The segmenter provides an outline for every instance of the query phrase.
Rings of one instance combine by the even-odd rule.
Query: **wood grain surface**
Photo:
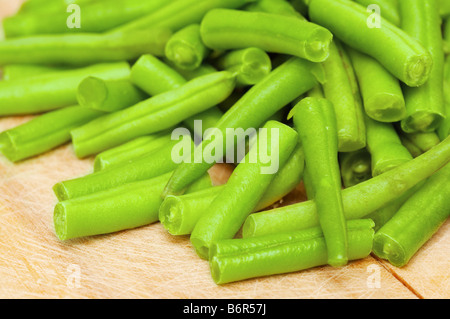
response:
[[[117,233],[61,242],[55,237],[52,219],[56,199],[52,191],[52,186],[59,181],[91,173],[93,158],[80,160],[75,157],[72,146],[68,144],[46,154],[17,164],[10,163],[3,156],[0,161],[0,298],[142,298],[155,299],[178,298],[187,299],[196,298],[245,299],[256,298],[312,299],[319,298],[358,298],[362,299],[391,298],[395,299],[450,298],[449,276],[450,260],[449,256],[450,226],[448,221],[411,261],[408,266],[400,269],[371,256],[338,269],[325,266],[304,271],[255,279],[219,286],[212,281],[207,262],[197,257],[187,236],[174,237],[168,234],[159,223]],[[0,132],[27,121],[32,117],[10,117],[0,119]],[[0,0],[0,18],[14,13],[19,3],[14,0]],[[218,180],[225,181],[230,172],[226,167],[216,166],[211,173]],[[303,198],[301,192],[295,192],[286,200],[297,201]]]

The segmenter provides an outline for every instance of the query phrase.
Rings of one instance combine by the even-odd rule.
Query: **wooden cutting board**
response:
[[[74,178],[92,172],[92,158],[81,160],[76,158],[70,144],[40,156],[14,165],[2,157],[0,163],[0,298],[144,298],[155,299],[178,298],[186,299],[199,298],[250,298],[363,298],[367,299],[380,298],[414,299],[419,298],[450,298],[449,273],[450,224],[448,220],[439,231],[404,268],[400,269],[371,256],[338,269],[325,266],[304,271],[255,279],[219,286],[212,281],[207,263],[196,255],[187,236],[176,237],[169,235],[159,223],[136,229],[112,234],[61,242],[55,236],[52,222],[53,210],[56,200],[51,187],[59,181]],[[0,132],[27,121],[32,117],[11,117],[0,119]],[[0,17],[13,13],[18,3],[12,0],[0,0]],[[211,172],[215,179],[225,181],[230,172],[226,167],[218,166]],[[289,200],[302,200],[303,195],[300,189],[289,196]]]

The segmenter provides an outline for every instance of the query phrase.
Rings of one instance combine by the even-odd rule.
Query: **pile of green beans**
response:
[[[185,236],[193,250],[209,264],[212,282],[221,285],[257,277],[296,272],[319,266],[344,267],[371,254],[400,268],[408,264],[450,215],[450,5],[444,0],[27,0],[16,14],[2,20],[5,39],[0,39],[0,64],[3,76],[0,86],[0,117],[30,116],[24,123],[0,132],[0,153],[14,165],[43,156],[68,143],[75,158],[92,160],[92,172],[56,182],[51,190],[56,198],[53,214],[55,237],[64,242],[75,239],[159,226],[173,236]],[[223,162],[229,169],[225,179],[214,174]],[[79,8],[78,26],[73,23],[78,17],[70,8]],[[291,199],[300,191],[306,198]]]

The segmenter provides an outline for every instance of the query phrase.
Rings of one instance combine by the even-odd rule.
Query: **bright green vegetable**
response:
[[[160,221],[169,233],[173,235],[186,235],[191,233],[195,225],[201,216],[207,212],[210,205],[214,199],[226,185],[221,185],[206,190],[179,196],[170,195],[165,198],[160,208],[159,217]],[[255,212],[266,208],[280,200],[295,188],[301,182],[304,169],[304,154],[301,146],[297,145],[287,162],[274,177],[260,201],[253,210]]]
[[[165,44],[172,34],[168,29],[148,29],[135,31],[131,33],[98,34],[94,33],[67,34],[61,35],[42,35],[16,38],[3,41],[0,42],[0,65],[13,64],[61,64],[77,66],[87,65],[95,63],[108,62],[116,62],[135,59],[146,53],[163,56]]]
[[[373,177],[372,175],[371,156],[366,147],[365,148],[352,152],[339,153],[340,170],[344,187],[350,187],[356,185]]]
[[[44,65],[22,64],[8,64],[3,67],[3,80],[7,81],[21,79],[26,79],[31,77],[38,76],[51,73],[56,73],[62,71],[66,71],[70,69],[69,67],[65,66],[50,66]]]
[[[401,27],[412,37],[418,40],[430,53],[433,59],[433,63],[428,81],[418,88],[405,88],[404,91],[407,113],[407,117],[401,121],[403,131],[410,133],[415,132],[430,132],[435,131],[445,116],[443,89],[442,85],[443,79],[444,55],[441,28],[441,23],[436,0],[423,1],[421,0],[399,0],[402,22]]]
[[[282,233],[252,238],[222,240],[212,245],[210,265],[212,277],[217,284],[222,284],[257,277],[298,271],[327,264],[328,257],[325,239],[320,226],[299,231]],[[350,260],[362,259],[368,256],[372,250],[373,233],[373,223],[370,219],[349,221],[347,225],[348,231],[348,256]]]
[[[127,229],[131,229],[147,225],[158,221],[158,211],[162,200],[159,195],[170,176],[170,172],[147,180],[139,181],[122,185],[106,190],[81,197],[62,201],[57,203],[54,210],[54,225],[56,233],[59,239],[64,241],[70,239],[88,236],[111,233]],[[205,175],[193,185],[193,191],[200,189],[211,187],[211,180],[209,176]]]
[[[78,127],[102,115],[101,112],[96,111],[77,106],[70,106],[38,116],[23,124],[0,133],[0,151],[11,161],[15,162],[23,160],[46,152],[70,141],[70,131],[74,128]]]
[[[112,80],[106,81],[99,78],[90,76],[86,78],[79,84],[77,94],[77,101],[81,106],[108,113],[118,111],[136,104],[141,101],[148,98],[148,95],[130,82],[129,79],[123,80]]]
[[[425,133],[421,132],[415,133],[406,133],[402,132],[401,134],[402,134],[408,139],[423,152],[426,152],[440,143],[440,139],[436,133],[434,132]]]
[[[137,137],[159,132],[168,129],[200,112],[207,110],[224,100],[233,91],[235,84],[235,77],[227,71],[222,71],[194,79],[175,89],[152,97],[126,109],[106,115],[84,126],[72,131],[72,139],[77,157],[83,157],[101,152],[129,141]]]
[[[81,32],[87,32],[100,33],[111,29],[155,11],[170,3],[172,0],[154,0],[150,1],[130,0],[116,0],[112,1],[91,1],[91,3],[84,3],[80,4],[80,28],[72,28],[68,27],[68,19],[72,13],[67,11],[67,6],[61,6],[61,10],[41,12],[31,12],[8,17],[3,20],[3,26],[6,38],[36,35]]]
[[[403,135],[405,134],[399,134],[399,136],[403,146],[408,149],[408,150],[410,153],[414,158],[424,153],[423,152],[422,150],[421,150],[405,136]]]
[[[309,18],[314,22],[330,30],[336,37],[349,46],[363,53],[370,55],[382,64],[386,69],[403,82],[410,86],[419,86],[423,84],[428,80],[431,70],[433,64],[433,60],[429,52],[416,40],[397,27],[381,17],[381,28],[371,27],[368,24],[368,19],[372,13],[367,12],[366,8],[350,0],[310,0],[309,7]]]
[[[130,73],[129,63],[123,62],[106,64],[98,64],[78,69],[63,71],[56,73],[33,77],[26,79],[20,79],[0,82],[0,116],[4,116],[24,114],[36,114],[67,106],[73,105],[77,103],[76,94],[78,85],[85,77],[90,76],[99,77],[106,80],[113,80],[126,79]]]
[[[337,124],[338,144],[338,148],[339,152],[352,152],[366,147],[366,136],[362,102],[355,74],[348,56],[343,46],[335,39],[330,46],[330,55],[328,59],[322,63],[325,71],[326,79],[322,86],[324,95],[333,105],[335,110]]]
[[[219,69],[226,70],[237,74],[236,79],[238,86],[245,86],[254,85],[259,82],[272,71],[272,63],[268,54],[264,51],[258,48],[249,47],[244,49],[231,51],[218,59],[216,63]]]
[[[108,168],[121,165],[128,163],[159,150],[164,146],[171,142],[171,136],[168,131],[145,136],[139,137],[131,141],[100,153],[95,157],[94,164],[94,172]]]
[[[307,97],[298,103],[291,112],[295,127],[298,133],[305,155],[305,163],[310,180],[320,225],[323,231],[327,247],[329,264],[336,267],[345,265],[348,261],[347,250],[347,235],[341,191],[342,187],[338,156],[338,140],[335,111],[332,103],[324,98]]]
[[[252,146],[242,162],[235,168],[226,185],[213,200],[207,210],[197,222],[190,236],[190,240],[200,258],[208,259],[210,248],[213,242],[222,239],[233,238],[239,230],[248,215],[253,211],[272,181],[276,173],[287,161],[297,144],[298,136],[295,130],[277,121],[269,121],[258,134],[257,140]]]
[[[367,8],[372,5],[376,5],[379,6],[380,10],[380,14],[382,17],[390,22],[395,25],[398,26],[400,25],[400,17],[398,5],[398,0],[353,0]]]
[[[364,182],[342,191],[344,213],[347,220],[363,218],[376,210],[397,199],[410,189],[433,174],[450,161],[450,137],[431,150],[406,163]],[[304,202],[249,215],[243,226],[243,237],[253,237],[273,233],[302,229],[319,225],[316,204],[313,200]]]
[[[412,156],[406,147],[404,147],[394,127],[391,123],[385,123],[376,121],[365,115],[366,130],[367,132],[367,148],[371,155],[372,171],[372,175],[376,176],[412,160]]]
[[[209,48],[217,50],[224,50],[241,49],[249,47],[257,47],[268,52],[292,55],[316,62],[324,61],[329,56],[329,46],[334,36],[326,29],[313,23],[295,17],[279,15],[275,13],[257,12],[253,12],[225,9],[214,9],[207,13],[201,23],[201,34],[203,41]]]
[[[165,49],[165,56],[179,68],[191,70],[198,68],[209,55],[210,51],[203,43],[200,34],[200,24],[191,24],[174,33],[167,43]]]
[[[448,182],[450,178],[450,164],[448,164],[431,176],[417,192],[411,196],[393,217],[382,227],[375,233],[373,251],[379,257],[387,260],[395,266],[400,267],[405,266],[423,244],[429,240],[450,215],[450,183]]]
[[[383,122],[396,122],[406,118],[406,109],[405,102],[400,82],[377,61],[371,57],[367,55],[347,47],[347,51],[351,59],[352,63],[359,85],[365,112],[368,116],[375,120]]]
[[[217,124],[216,127],[221,132],[224,139],[221,144],[226,148],[226,142],[227,130],[235,130],[239,128],[245,131],[250,128],[256,129],[285,106],[301,95],[317,85],[319,81],[323,80],[323,74],[320,65],[309,62],[305,60],[293,57],[289,59],[274,70],[260,82],[253,86],[228,110]],[[214,164],[203,161],[197,164],[192,159],[189,163],[182,163],[178,166],[163,193],[163,197],[170,194],[180,195],[186,187],[192,182],[204,174]],[[204,140],[202,144],[197,148],[192,158],[202,158],[203,148],[215,145],[209,140]],[[224,155],[228,150],[224,149]]]

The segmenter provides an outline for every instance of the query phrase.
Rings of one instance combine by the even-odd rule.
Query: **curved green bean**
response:
[[[418,88],[412,88],[406,87],[404,90],[407,114],[406,118],[401,121],[402,130],[409,133],[416,132],[430,132],[435,131],[445,117],[443,89],[442,85],[443,81],[443,75],[444,57],[441,26],[441,20],[439,16],[437,4],[436,0],[425,1],[417,0],[399,0],[402,22],[401,26],[404,31],[417,40],[429,51],[433,59],[433,63],[428,81]]]
[[[174,33],[167,43],[165,49],[165,56],[179,68],[192,70],[198,68],[209,55],[210,51],[204,44],[200,35],[200,24],[191,24]]]
[[[123,80],[111,80],[107,81],[99,78],[90,76],[86,78],[79,84],[77,94],[77,101],[81,106],[108,113],[118,111],[136,104],[148,98],[148,95],[130,82],[129,79]]]
[[[329,100],[323,98],[307,97],[299,102],[292,110],[293,121],[305,153],[305,163],[309,177],[317,210],[320,225],[323,231],[327,247],[329,264],[336,267],[345,265],[348,261],[347,250],[347,234],[345,224],[345,219],[341,193],[342,185],[338,157],[338,131],[336,125],[336,117],[333,105]]]
[[[448,183],[450,176],[450,163],[431,176],[417,192],[411,196],[393,217],[382,227],[375,233],[373,251],[379,258],[387,259],[391,264],[398,267],[402,267],[406,265],[422,245],[430,239],[433,235],[447,219],[450,215],[450,183]]]
[[[226,185],[221,185],[206,190],[179,196],[170,195],[165,198],[160,208],[159,215],[160,222],[171,235],[186,235],[191,233],[195,225],[200,218],[208,209],[213,200],[223,189]],[[304,169],[304,154],[301,146],[297,145],[287,162],[274,177],[260,201],[253,210],[254,212],[259,211],[268,207],[280,200],[289,193],[301,182]]]
[[[322,86],[324,95],[334,106],[336,116],[338,137],[338,148],[339,152],[349,152],[361,149],[366,146],[366,134],[363,113],[364,113],[360,94],[357,82],[351,62],[345,49],[336,38],[330,46],[330,55],[328,59],[322,63],[325,71],[326,79]]]
[[[38,116],[23,124],[0,133],[0,152],[11,161],[16,162],[44,153],[53,149],[70,141],[70,131],[74,128],[78,127],[102,115],[102,113],[94,110],[86,109],[77,105],[63,108]]]
[[[372,5],[376,5],[379,6],[380,10],[380,15],[385,19],[397,26],[400,26],[400,17],[398,5],[398,0],[353,0],[356,2],[366,7],[367,8]]]
[[[216,127],[222,134],[224,138],[222,146],[226,146],[226,136],[234,133],[227,134],[227,131],[239,129],[246,130],[250,128],[258,128],[272,116],[299,96],[306,92],[318,84],[318,81],[323,81],[323,73],[320,65],[298,58],[292,57],[274,70],[260,82],[253,86],[228,110],[217,124]],[[179,194],[183,193],[183,189],[187,186],[194,180],[206,172],[213,164],[203,161],[197,164],[193,159],[188,163],[182,163],[178,166],[163,193],[163,197],[170,194]],[[203,148],[213,143],[209,140],[205,140],[195,151],[194,158],[202,158]],[[224,153],[228,153],[226,149]]]
[[[340,168],[343,186],[347,188],[356,185],[373,177],[372,172],[371,156],[366,147],[365,148],[352,152],[339,153],[339,158]]]
[[[219,69],[226,70],[237,74],[236,76],[237,86],[245,86],[254,85],[260,81],[272,71],[272,63],[268,54],[264,51],[258,48],[251,47],[239,50],[234,50],[217,59],[216,64]]]
[[[233,75],[225,70],[194,79],[175,89],[152,97],[124,110],[108,114],[72,131],[72,139],[75,151],[78,157],[83,157],[94,154],[119,145],[138,137],[162,131],[168,129],[189,118],[216,105],[228,97],[234,89],[235,79]]]
[[[100,77],[105,80],[116,80],[129,78],[130,70],[129,63],[123,62],[98,64],[78,69],[63,71],[24,79],[20,79],[0,82],[0,116],[4,116],[26,114],[36,114],[67,106],[73,105],[77,103],[76,94],[78,85],[85,77],[90,76]]]
[[[119,26],[153,12],[170,3],[170,0],[154,0],[150,1],[130,0],[114,0],[112,4],[111,1],[95,1],[80,4],[80,28],[69,28],[67,22],[70,14],[66,12],[67,10],[67,5],[63,4],[60,10],[40,12],[39,13],[33,12],[21,14],[5,18],[2,23],[6,38],[27,36],[34,35],[89,32],[98,33],[106,31]]]
[[[338,38],[347,45],[374,58],[378,61],[390,72],[400,80],[409,86],[419,86],[423,84],[428,80],[431,70],[433,64],[433,60],[429,52],[416,40],[402,30],[381,17],[381,28],[370,28],[367,22],[371,13],[367,12],[366,8],[350,0],[309,0],[309,17],[312,21],[321,25],[328,29]]]
[[[286,16],[273,13],[259,12],[254,12],[226,9],[214,9],[207,13],[201,23],[201,34],[203,41],[209,48],[217,50],[224,50],[241,49],[249,47],[257,47],[268,52],[292,55],[315,62],[321,62],[327,59],[329,54],[329,46],[334,36],[326,29],[316,24],[291,16]]]
[[[210,248],[213,242],[222,239],[233,238],[239,230],[248,215],[253,211],[272,181],[278,169],[284,165],[297,144],[298,134],[291,128],[277,121],[268,121],[258,134],[257,139],[245,157],[234,170],[225,186],[214,199],[207,210],[196,223],[190,237],[191,242],[200,258],[208,259]],[[272,158],[267,162],[268,153]],[[275,171],[271,171],[275,165]],[[253,188],[252,185],[259,185]]]
[[[396,122],[406,118],[406,106],[400,82],[377,61],[371,57],[348,47],[347,50],[351,59],[352,63],[359,85],[363,102],[364,109],[366,114],[373,119],[382,122]]]
[[[327,264],[328,254],[324,236],[320,226],[299,231],[280,233],[254,238],[232,239],[218,241],[211,249],[210,267],[213,280],[218,284],[222,284],[257,277],[298,271]],[[371,252],[374,233],[372,220],[360,220],[348,221],[346,226],[348,230],[348,255],[350,261],[367,257]]]
[[[371,155],[372,169],[372,175],[376,176],[381,174],[413,159],[412,156],[406,147],[404,147],[394,127],[391,123],[385,123],[374,120],[365,115],[367,136],[367,148]]]
[[[432,149],[408,162],[373,178],[352,187],[342,190],[342,196],[346,220],[363,218],[369,214],[398,198],[410,189],[433,174],[448,163],[450,158],[450,136]],[[316,204],[314,200],[304,202],[249,215],[243,226],[242,237],[260,236],[266,234],[302,229],[319,225]]]

